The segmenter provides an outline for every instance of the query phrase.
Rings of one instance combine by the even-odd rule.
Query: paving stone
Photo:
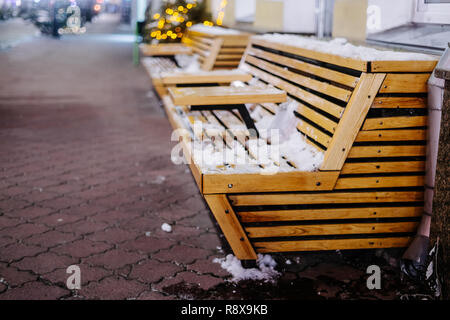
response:
[[[87,264],[95,266],[101,266],[105,268],[112,270],[121,268],[129,264],[134,264],[139,261],[147,257],[145,255],[133,252],[129,252],[119,249],[116,250],[111,250],[105,253],[97,254],[90,257],[84,260]]]
[[[172,263],[162,263],[155,260],[147,260],[147,261],[134,265],[129,276],[130,278],[139,280],[146,283],[151,283],[156,282],[164,278],[174,276],[177,272],[182,271],[182,267],[176,265]]]
[[[92,282],[87,286],[79,290],[79,294],[89,299],[112,300],[120,300],[136,298],[145,290],[149,290],[148,286],[138,282],[134,280],[128,280],[121,277],[109,277],[97,282]]]
[[[191,272],[182,272],[177,274],[174,278],[167,279],[155,285],[155,289],[156,288],[164,292],[164,288],[177,284],[182,283],[186,283],[190,285],[196,286],[204,290],[207,290],[212,288],[223,282],[223,279],[215,277],[208,275],[199,275],[195,273]]]
[[[79,258],[85,258],[99,253],[104,252],[112,248],[112,246],[108,244],[101,242],[96,242],[89,240],[85,239],[81,239],[52,249],[51,251],[56,253],[65,255],[70,257]]]
[[[39,253],[46,251],[48,249],[32,245],[28,245],[21,243],[15,243],[5,247],[0,248],[0,260],[4,262],[9,262],[19,260],[25,257],[29,257],[34,256]]]
[[[152,255],[152,257],[162,261],[168,261],[177,263],[182,264],[188,264],[193,263],[196,259],[200,259],[204,258],[208,256],[209,252],[203,249],[198,248],[194,248],[183,245],[177,245],[169,249],[162,250],[156,254]]]
[[[77,264],[78,259],[72,258],[65,256],[56,254],[52,252],[45,252],[33,257],[26,257],[19,261],[12,264],[12,266],[16,267],[20,270],[25,271],[31,271],[38,275],[42,275],[49,272],[53,271],[59,268],[66,268],[73,264]]]
[[[0,299],[5,300],[52,300],[59,299],[66,295],[70,294],[70,291],[56,286],[49,286],[44,284],[40,282],[30,282],[22,286],[22,287],[10,289],[0,295]]]
[[[127,250],[136,251],[146,254],[154,253],[163,249],[166,249],[175,244],[175,242],[169,239],[159,239],[161,238],[151,236],[151,232],[149,236],[145,235],[141,236],[136,239],[129,240],[124,243],[118,246]]]

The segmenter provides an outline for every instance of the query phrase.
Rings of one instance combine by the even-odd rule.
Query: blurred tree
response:
[[[192,25],[198,23],[203,23],[207,25],[214,25],[210,20],[211,16],[206,9],[206,1],[198,0],[164,0],[160,9],[156,12],[151,12],[150,7],[146,13],[146,19],[142,34],[144,42],[151,42],[155,40],[159,42],[178,42],[180,41],[185,30]]]

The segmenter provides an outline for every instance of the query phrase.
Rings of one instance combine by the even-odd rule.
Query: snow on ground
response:
[[[277,263],[270,255],[266,254],[267,255],[258,254],[257,264],[259,268],[252,268],[246,269],[242,266],[241,261],[231,254],[229,254],[224,258],[214,258],[213,261],[215,263],[219,263],[223,269],[227,271],[233,276],[231,280],[233,282],[238,282],[242,280],[258,280],[266,282],[274,282],[276,278],[280,276],[279,272],[275,270]]]
[[[255,36],[255,38],[265,40],[277,42],[282,44],[320,52],[332,54],[348,58],[367,61],[396,60],[436,60],[436,57],[429,55],[418,53],[387,50],[381,50],[373,48],[361,46],[356,46],[348,42],[343,38],[336,38],[330,41],[320,40],[311,37],[307,37],[285,34],[264,34],[266,35]]]
[[[172,228],[171,225],[170,225],[167,223],[163,223],[161,227],[162,230],[169,233],[172,232]]]

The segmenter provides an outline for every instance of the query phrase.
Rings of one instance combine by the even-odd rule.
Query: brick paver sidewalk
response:
[[[186,166],[176,166],[169,160],[173,142],[169,141],[171,130],[157,99],[151,91],[149,81],[142,68],[132,66],[131,43],[118,41],[127,37],[88,35],[83,37],[69,37],[59,40],[40,38],[0,53],[2,72],[0,76],[0,299],[58,299],[65,298],[140,299],[207,298],[217,297],[236,298],[268,298],[262,294],[270,289],[243,282],[238,286],[225,283],[228,274],[212,261],[214,257],[224,257],[220,236]],[[301,256],[302,264],[283,266],[285,271],[278,285],[293,289],[274,289],[278,298],[289,293],[290,297],[316,298],[322,295],[345,298],[349,287],[368,296],[385,297],[365,290],[364,262],[360,267],[351,267],[343,261],[339,253]],[[82,290],[72,292],[66,288],[66,268],[73,264],[81,267]],[[160,230],[163,223],[170,223],[174,230],[170,233]],[[393,288],[384,295],[396,297]]]

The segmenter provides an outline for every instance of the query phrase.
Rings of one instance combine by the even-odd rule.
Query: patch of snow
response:
[[[242,267],[241,261],[231,254],[230,254],[223,258],[217,258],[213,259],[213,263],[219,263],[223,269],[227,271],[233,276],[231,280],[233,282],[238,282],[242,280],[261,280],[265,282],[274,282],[276,278],[280,276],[279,272],[275,270],[277,264],[271,256],[267,254],[266,255],[258,254],[257,264],[259,268],[254,268],[246,269]]]
[[[153,184],[162,184],[166,179],[166,177],[164,176],[158,175],[160,176],[158,176],[152,181],[150,182]]]
[[[151,233],[152,232],[148,231],[146,233],[145,231],[145,236],[148,237],[150,237]]]
[[[183,54],[179,54],[174,56],[175,60],[176,60],[177,64],[180,68],[174,70],[177,72],[197,72],[201,70],[201,67],[199,59],[197,54],[189,55]]]
[[[418,53],[377,49],[369,47],[359,46],[353,45],[343,38],[336,38],[330,41],[320,40],[313,37],[307,37],[285,34],[267,34],[263,35],[254,36],[255,38],[279,43],[295,47],[336,55],[343,57],[366,61],[401,60],[436,60],[436,57],[430,55]]]
[[[161,226],[161,229],[166,232],[168,233],[172,232],[172,226],[167,223],[163,223]]]

